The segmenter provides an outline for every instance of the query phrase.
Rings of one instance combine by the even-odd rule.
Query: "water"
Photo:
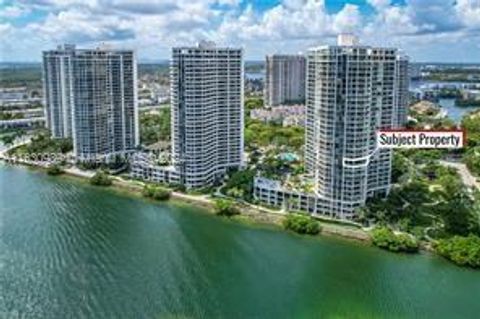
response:
[[[454,99],[439,99],[438,103],[441,107],[447,111],[447,116],[451,119],[456,123],[460,123],[464,115],[479,109],[479,107],[460,107],[456,105],[456,100]]]
[[[447,111],[447,116],[451,119],[456,123],[460,123],[464,115],[470,112],[480,109],[480,107],[460,107],[456,105],[456,99],[439,99],[438,104]],[[425,81],[418,80],[410,81],[410,90],[414,90],[418,89],[424,85],[435,87],[445,85],[452,87],[452,86],[460,88],[465,86],[478,85],[478,83],[458,82],[453,81],[451,82]]]
[[[282,160],[291,162],[296,161],[299,159],[298,155],[294,153],[286,152],[287,153],[283,153],[279,154],[280,159]]]
[[[262,72],[245,72],[245,75],[247,79],[252,80],[264,80],[265,76],[265,71],[260,71]]]
[[[454,87],[458,88],[469,87],[473,85],[477,85],[480,83],[476,82],[472,82],[450,81],[440,81],[420,80],[411,80],[410,83],[410,90],[414,90],[418,89],[422,87],[434,88],[445,87]]]
[[[273,229],[247,226],[199,212],[197,208],[151,203],[80,183],[65,177],[52,177],[20,167],[0,166],[0,270],[0,318],[269,318],[477,318],[480,311],[480,271],[459,268],[439,258],[423,255],[410,256],[393,254],[357,244],[334,239],[302,237]]]

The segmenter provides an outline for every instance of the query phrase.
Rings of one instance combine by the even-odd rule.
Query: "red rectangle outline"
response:
[[[465,146],[467,142],[467,136],[466,131],[464,128],[458,129],[443,129],[427,130],[407,129],[395,129],[391,128],[389,129],[381,129],[377,130],[377,134],[380,132],[413,132],[411,133],[420,132],[438,132],[442,133],[447,132],[462,132],[463,144],[464,142],[463,146]]]

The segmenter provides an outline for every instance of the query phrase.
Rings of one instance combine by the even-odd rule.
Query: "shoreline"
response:
[[[307,235],[307,237],[320,239],[325,238],[344,241],[363,246],[373,247],[386,252],[405,255],[426,255],[442,259],[460,268],[471,268],[459,265],[437,253],[433,247],[432,242],[419,241],[419,248],[416,253],[412,253],[391,251],[374,245],[369,230],[346,222],[325,219],[318,216],[313,216],[320,226],[322,231],[315,235]],[[171,195],[169,199],[165,201],[160,201],[154,200],[144,197],[142,193],[145,183],[141,181],[121,179],[121,177],[109,175],[113,183],[109,186],[90,186],[99,187],[107,191],[117,192],[124,196],[130,197],[141,200],[147,200],[153,204],[170,203],[177,205],[186,205],[192,207],[199,207],[207,214],[216,217],[214,210],[214,199],[208,195],[192,195],[171,191]],[[236,201],[235,202],[240,211],[239,215],[228,217],[231,221],[243,224],[249,227],[267,227],[274,228],[279,231],[285,231],[298,236],[306,236],[282,228],[282,221],[288,212],[280,211],[274,211],[268,208],[259,206],[253,204]],[[66,168],[60,176],[76,179],[78,182],[90,184],[88,179],[96,173],[93,172],[83,171],[75,167]],[[22,166],[39,171],[46,171],[48,165],[22,161],[15,161],[6,157],[0,152],[0,161],[15,166]]]
[[[274,211],[270,209],[251,204],[236,202],[241,214],[230,219],[247,224],[254,224],[275,226],[285,231],[281,225],[281,223],[286,213],[281,211]],[[321,227],[321,233],[312,237],[323,236],[332,237],[374,246],[372,245],[369,233],[361,228],[357,228],[352,225],[342,225],[342,221],[329,221],[319,217],[315,218]],[[212,198],[206,197],[209,195],[192,195],[171,191],[171,201],[192,206],[198,206],[206,210],[209,214],[214,215],[214,203]],[[142,194],[144,183],[139,181],[127,180],[117,176],[109,176],[112,180],[112,185],[105,187],[105,189],[111,188],[112,190],[121,192],[127,196],[132,196],[138,198],[145,198]],[[17,159],[13,159],[1,154],[0,159],[6,163],[12,165],[26,166],[33,169],[45,171],[47,167],[46,163],[39,163]],[[84,171],[74,167],[63,169],[62,175],[75,178],[88,183],[88,179],[93,176],[94,172]],[[160,203],[162,201],[155,201]]]
[[[275,226],[285,231],[282,226],[281,223],[286,214],[279,211],[275,212],[265,208],[253,207],[244,203],[235,202],[239,209],[240,214],[230,218],[234,220],[248,224],[254,224]],[[370,235],[362,229],[356,229],[351,226],[330,223],[316,219],[320,225],[322,230],[319,234],[312,237],[321,236],[326,236],[339,238],[347,240],[371,244]],[[170,201],[191,206],[198,206],[202,208],[215,217],[214,208],[214,198],[209,198],[208,195],[192,195],[171,191],[171,196]],[[143,186],[135,184],[140,182],[124,180],[117,177],[113,177],[111,188],[124,192],[128,195],[138,196],[142,198],[146,198],[142,194]],[[79,178],[86,179],[86,176],[71,175],[69,176],[74,176]],[[154,202],[160,203],[163,201],[155,201]]]
[[[253,207],[244,203],[234,202],[239,207],[240,215],[230,218],[243,223],[276,226],[283,230],[281,223],[286,214],[280,211],[274,212],[267,208],[257,206]],[[354,228],[354,226],[345,225],[341,225],[341,222],[330,222],[316,218],[322,229],[318,236],[326,236],[344,239],[350,241],[354,241],[362,243],[371,243],[370,237],[367,232],[359,228]],[[171,191],[171,196],[170,201],[191,206],[198,206],[202,208],[212,215],[215,215],[213,198],[209,198],[208,195],[192,195]],[[143,185],[139,185],[140,181],[126,180],[113,176],[111,188],[121,192],[128,196],[132,196],[142,198],[146,198],[142,195]],[[72,176],[87,181],[87,176],[70,171],[65,171],[65,175]],[[152,202],[160,203],[163,201],[156,201],[152,200]]]

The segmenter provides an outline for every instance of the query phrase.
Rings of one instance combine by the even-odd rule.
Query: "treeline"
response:
[[[20,119],[24,119],[24,114],[20,113],[13,113],[0,111],[0,120],[9,120]]]
[[[474,235],[470,235],[466,237],[459,236],[455,236],[451,238],[445,239],[438,241],[435,246],[436,250],[439,254],[461,266],[467,266],[475,268],[480,268],[480,237]]]
[[[41,64],[30,64],[28,65],[20,65],[22,66],[12,65],[4,68],[0,68],[0,87],[14,87],[25,86],[30,88],[34,88],[36,87],[41,88],[42,84],[41,71]]]
[[[303,147],[304,143],[305,130],[301,127],[296,127],[292,126],[288,127],[284,127],[278,124],[266,123],[256,120],[247,120],[244,135],[246,148],[251,148],[256,146],[263,147],[271,146],[292,148],[290,149],[298,151]]]
[[[140,139],[142,144],[146,145],[150,145],[160,141],[170,141],[170,135],[171,117],[170,108],[163,108],[158,111],[158,114],[150,113],[144,113],[140,115]]]
[[[461,127],[466,131],[467,141],[466,146],[464,149],[463,161],[472,173],[480,177],[480,114],[478,111],[463,118]]]
[[[60,153],[64,154],[69,152],[73,150],[73,144],[71,138],[61,138],[55,139],[51,138],[48,133],[40,133],[31,139],[31,141],[29,144],[23,145],[11,150],[10,155],[31,154],[45,154]]]
[[[433,226],[435,230],[435,235],[441,236],[466,235],[471,233],[480,234],[480,223],[478,217],[477,204],[480,194],[476,192],[472,193],[463,183],[455,168],[446,167],[435,162],[430,161],[420,166],[411,162],[411,159],[397,152],[395,156],[400,158],[393,161],[393,177],[396,184],[392,189],[386,199],[378,198],[370,200],[365,208],[359,210],[359,222],[376,223],[392,225],[400,230],[414,233],[417,237],[422,238],[424,229]]]
[[[438,154],[432,157],[432,153],[427,151],[420,157],[418,151],[395,152],[392,170],[392,179],[395,184],[386,198],[376,198],[369,200],[366,206],[358,210],[358,221],[365,224],[387,225],[372,231],[372,242],[379,247],[393,251],[413,252],[418,250],[418,241],[428,241],[434,243],[439,254],[459,264],[472,266],[474,262],[462,261],[461,255],[467,260],[474,259],[479,248],[477,239],[480,234],[480,192],[467,188],[463,183],[456,169],[444,166],[436,162]]]

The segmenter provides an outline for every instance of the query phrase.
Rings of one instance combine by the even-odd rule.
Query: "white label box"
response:
[[[466,135],[464,130],[379,130],[377,133],[377,145],[379,149],[385,148],[390,149],[407,148],[430,149],[458,149],[463,147],[466,140]]]

